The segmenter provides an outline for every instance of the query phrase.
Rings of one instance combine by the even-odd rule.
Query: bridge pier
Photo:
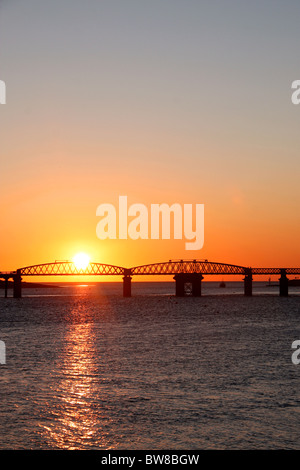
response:
[[[131,297],[131,278],[132,280],[131,274],[131,270],[129,269],[125,269],[125,274],[123,278],[123,297]]]
[[[245,271],[244,286],[244,295],[249,297],[252,296],[252,282],[253,278],[252,274],[252,270],[251,268],[247,268]]]
[[[175,280],[175,293],[176,297],[183,297],[184,295],[184,274],[180,273],[181,274],[176,274],[173,279]]]
[[[16,274],[13,275],[13,282],[14,280],[13,289],[13,297],[16,298],[21,298],[22,296],[22,280],[20,272],[19,273],[19,269]]]
[[[288,295],[288,285],[289,281],[286,274],[286,270],[285,269],[281,269],[281,276],[279,280],[279,295],[282,297],[287,297]]]
[[[8,296],[8,277],[5,277],[5,298],[9,297]]]
[[[192,296],[196,297],[200,297],[202,294],[201,290],[202,288],[201,282],[203,279],[203,277],[201,273],[194,273],[191,275],[192,279]]]
[[[179,273],[174,276],[175,284],[175,295],[178,297],[184,297],[186,294],[185,284],[188,283],[192,284],[191,295],[194,297],[200,297],[201,295],[201,282],[203,278],[202,274],[200,273]]]

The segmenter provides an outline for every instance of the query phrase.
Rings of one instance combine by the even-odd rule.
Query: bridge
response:
[[[13,296],[19,299],[22,295],[22,278],[28,276],[122,276],[123,282],[123,297],[131,297],[131,285],[132,277],[136,275],[141,276],[148,275],[172,275],[175,281],[175,292],[176,296],[182,297],[188,294],[197,297],[201,296],[201,283],[205,275],[244,275],[244,292],[245,296],[252,296],[252,286],[253,276],[266,275],[279,275],[279,296],[288,296],[288,288],[289,282],[288,275],[300,275],[300,268],[254,268],[230,264],[213,262],[206,260],[170,260],[167,262],[149,264],[128,268],[113,265],[98,263],[89,263],[85,269],[79,269],[72,261],[56,261],[52,263],[39,264],[20,268],[15,271],[7,272],[0,272],[0,279],[4,279],[5,283],[5,297],[7,297],[9,279],[13,280]]]

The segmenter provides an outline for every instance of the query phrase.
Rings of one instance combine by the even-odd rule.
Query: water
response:
[[[175,298],[174,285],[170,283],[135,283],[133,287],[133,298],[122,298],[120,284],[66,287],[59,289],[25,289],[23,299],[0,298],[0,340],[6,341],[7,365],[0,365],[0,449],[190,449],[300,449],[299,414],[300,406],[299,381],[300,367],[291,363],[291,343],[300,337],[300,290],[295,287],[290,298],[278,298],[278,288],[266,288],[264,282],[254,289],[255,296],[246,299],[242,295],[242,283],[227,284],[226,289],[219,289],[217,284],[204,284],[202,298]]]

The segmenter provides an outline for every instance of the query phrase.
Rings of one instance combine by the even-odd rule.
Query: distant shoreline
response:
[[[25,288],[59,288],[60,286],[52,284],[53,285],[49,284],[34,283],[28,282],[22,282],[22,287]],[[0,289],[5,289],[5,281],[1,280],[0,281]],[[8,281],[8,283],[7,287],[10,289],[12,289],[14,284],[13,281]]]
[[[87,281],[88,282],[80,281],[73,281],[67,282],[65,281],[61,282],[39,283],[22,281],[22,288],[36,289],[55,288],[59,288],[61,289],[68,286],[84,285],[89,286],[93,286],[97,284],[108,283],[122,283],[122,280],[114,281],[103,281],[93,281],[95,282]],[[264,287],[274,288],[279,287],[279,283],[274,283],[268,284],[264,281],[253,281],[253,285],[259,284],[262,285],[264,284]],[[164,281],[152,280],[146,281],[136,280],[134,284],[144,283],[142,282],[149,283],[157,282],[160,283],[172,283],[172,281]],[[225,288],[231,288],[230,284],[236,283],[240,284],[242,281],[233,281],[226,281],[225,284],[226,284]],[[296,280],[290,280],[289,285],[292,287],[299,286],[299,280],[295,281]],[[5,290],[5,281],[0,279],[0,290]],[[202,281],[202,284],[210,284],[212,283],[219,284],[219,281],[212,281]],[[8,289],[13,289],[13,281],[9,280],[8,283]]]

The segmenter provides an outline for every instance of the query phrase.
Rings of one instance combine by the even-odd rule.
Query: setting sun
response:
[[[75,265],[75,267],[79,270],[85,270],[87,267],[90,261],[90,258],[87,254],[83,253],[79,253],[74,256],[73,261]]]

